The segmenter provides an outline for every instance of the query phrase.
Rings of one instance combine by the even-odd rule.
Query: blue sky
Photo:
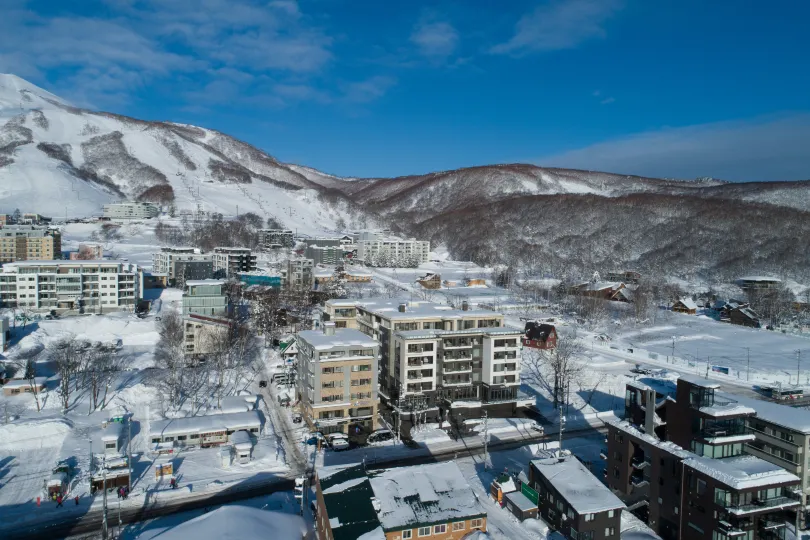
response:
[[[0,26],[0,72],[12,72],[80,105],[150,119],[190,123],[217,129],[250,142],[282,160],[309,165],[333,174],[356,176],[395,176],[492,163],[521,162],[667,177],[713,176],[733,180],[810,179],[810,70],[808,66],[810,3],[793,1],[745,2],[730,0],[567,0],[453,1],[278,0],[270,1],[188,0],[4,0]]]

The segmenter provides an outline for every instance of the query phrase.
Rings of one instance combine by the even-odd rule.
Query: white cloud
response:
[[[70,74],[61,78],[54,91],[75,102],[88,106],[101,107],[118,104],[136,89],[157,78],[187,73],[191,80],[202,78],[200,89],[219,78],[242,85],[249,84],[251,74],[272,73],[275,78],[291,74],[311,75],[320,73],[332,60],[332,38],[318,27],[311,25],[293,0],[276,0],[269,3],[250,0],[233,1],[229,0],[107,0],[108,9],[101,14],[89,17],[65,14],[55,17],[35,13],[19,1],[5,9],[0,21],[0,72],[11,72],[32,78],[41,84],[48,69],[59,69]]]
[[[388,76],[375,76],[364,80],[343,84],[343,94],[346,101],[357,103],[364,103],[372,101],[381,97],[392,87],[397,83],[396,79]]]
[[[539,165],[602,171],[645,176],[688,179],[707,176],[734,181],[810,180],[810,155],[807,151],[807,141],[810,137],[810,112],[729,122],[722,122],[675,128],[665,128],[605,142],[536,160]]]
[[[574,48],[586,40],[606,37],[604,25],[608,18],[622,7],[622,0],[553,0],[540,5],[520,19],[516,24],[514,35],[506,42],[496,45],[490,49],[490,53],[520,55],[532,52],[566,49]]]
[[[415,44],[422,55],[432,58],[445,58],[454,53],[457,47],[459,39],[459,35],[455,28],[450,24],[445,22],[422,20],[414,28],[410,38],[411,42]]]
[[[616,101],[614,97],[608,97],[600,101],[600,104],[604,105],[609,104],[610,104]]]

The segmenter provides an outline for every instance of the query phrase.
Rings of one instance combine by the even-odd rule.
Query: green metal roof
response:
[[[319,479],[326,509],[327,516],[332,524],[333,540],[354,540],[380,526],[377,514],[372,505],[371,499],[375,496],[363,466],[358,465],[330,474],[327,478]],[[329,494],[330,488],[336,489]]]

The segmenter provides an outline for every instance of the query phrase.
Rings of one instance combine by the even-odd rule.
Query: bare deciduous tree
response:
[[[570,388],[570,384],[580,384],[583,380],[585,369],[585,365],[581,357],[583,350],[581,345],[574,339],[567,337],[559,337],[556,348],[551,350],[537,350],[529,349],[527,355],[525,353],[522,368],[524,380],[545,390],[551,395],[555,409],[567,402],[566,393]]]
[[[74,389],[71,383],[80,365],[81,352],[80,343],[76,340],[75,336],[68,334],[51,343],[48,347],[49,359],[55,364],[57,373],[59,376],[59,387],[57,392],[62,402],[62,407],[64,412],[68,411],[70,404],[70,398]]]
[[[166,370],[166,376],[161,378],[161,385],[166,387],[170,405],[176,405],[179,401],[183,383],[184,349],[184,324],[181,316],[176,311],[169,311],[164,314],[158,326],[159,339],[155,352],[155,358],[159,366]]]

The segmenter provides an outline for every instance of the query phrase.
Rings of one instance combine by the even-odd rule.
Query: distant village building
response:
[[[326,540],[356,540],[360,538],[377,538],[409,540],[428,537],[437,540],[459,540],[474,532],[487,530],[487,511],[478,500],[458,466],[450,462],[368,471],[361,465],[323,467],[318,470],[315,481],[316,499],[316,528],[319,538]]]
[[[584,282],[573,286],[570,291],[571,294],[612,301],[628,301],[629,297],[624,290],[626,288],[624,283],[618,282],[607,282],[597,281]]]
[[[11,225],[0,228],[0,263],[22,261],[35,261],[61,259],[62,255],[61,250],[61,234],[59,230],[49,228],[45,226],[27,225]]]
[[[429,272],[423,276],[418,279],[417,281],[423,288],[432,290],[441,288],[441,276],[436,273]]]
[[[623,271],[612,271],[607,273],[606,278],[609,281],[621,282],[626,283],[638,284],[641,278],[641,273],[634,271],[625,270]]]
[[[685,297],[674,302],[671,309],[675,312],[693,315],[697,313],[698,306],[693,299]]]
[[[523,346],[535,349],[548,350],[552,350],[556,348],[557,342],[557,331],[554,325],[537,321],[529,321],[525,323],[524,335],[522,341]]]
[[[230,322],[226,319],[217,317],[200,315],[193,313],[183,317],[184,331],[184,353],[186,357],[202,358],[221,349],[221,345],[226,342],[230,326]]]
[[[337,329],[344,328],[357,329],[358,325],[356,321],[357,311],[356,307],[357,301],[352,299],[331,299],[325,302],[323,320],[334,322]]]
[[[215,247],[212,257],[213,259],[213,271],[220,277],[230,278],[241,272],[251,272],[257,269],[257,257],[253,254],[249,248],[233,247]]]
[[[284,286],[311,289],[314,284],[314,262],[312,259],[300,258],[292,258],[287,260],[285,265],[282,268],[282,281]]]
[[[221,280],[207,279],[203,280],[190,280],[186,282],[182,298],[182,314],[188,315],[194,314],[208,316],[224,315],[227,310],[227,297],[224,291],[225,282]]]
[[[275,229],[262,229],[258,231],[259,237],[259,242],[261,247],[264,251],[268,251],[272,249],[283,248],[292,248],[295,243],[293,230]]]
[[[190,247],[162,247],[159,252],[153,253],[153,273],[166,275],[168,285],[182,287],[185,281],[206,279],[213,278],[213,256],[209,254],[201,254],[197,249]]]
[[[263,427],[262,419],[257,410],[250,411],[178,418],[151,422],[149,426],[149,436],[150,444],[153,448],[159,445],[167,445],[182,448],[188,446],[210,447],[222,445],[228,443],[233,435],[241,430],[258,435]]]
[[[429,262],[430,242],[413,239],[405,239],[394,236],[388,236],[380,232],[363,232],[358,235],[358,258],[368,264],[372,264],[380,255],[385,255],[396,261],[401,261],[407,258],[412,258],[418,264]]]
[[[344,270],[343,275],[344,279],[348,282],[353,283],[370,283],[372,280],[372,274],[369,272],[357,267],[353,266],[347,266]]]
[[[13,379],[6,382],[3,386],[3,394],[6,396],[10,396],[29,393],[39,393],[45,390],[46,387],[47,377],[36,377],[32,380],[24,379]]]
[[[316,245],[308,245],[304,252],[304,257],[313,260],[314,264],[337,265],[343,260],[344,251],[343,247],[339,245],[331,246]]]
[[[779,289],[783,282],[778,278],[767,276],[745,276],[740,278],[736,281],[737,285],[747,293],[759,291],[766,291]]]
[[[0,273],[0,306],[15,307],[25,307],[37,310],[86,310],[96,312],[118,311],[123,308],[133,310],[143,296],[143,272],[137,265],[119,261],[23,261],[5,264]]]
[[[9,343],[11,339],[11,335],[9,327],[9,319],[6,317],[0,317],[0,352],[7,350]]]
[[[104,252],[103,245],[99,244],[80,244],[77,251],[73,252],[70,252],[69,259],[72,260],[100,260],[104,258],[103,254]]]
[[[254,285],[279,289],[282,285],[282,278],[281,273],[266,269],[257,269],[250,272],[241,272],[237,273],[238,280],[248,286],[254,286]]]
[[[729,311],[729,321],[733,324],[755,328],[759,328],[761,325],[759,317],[755,311],[749,307],[738,307]]]
[[[103,205],[103,216],[111,220],[128,220],[149,219],[160,215],[160,208],[154,204],[146,202],[122,202],[120,203],[114,203]]]

